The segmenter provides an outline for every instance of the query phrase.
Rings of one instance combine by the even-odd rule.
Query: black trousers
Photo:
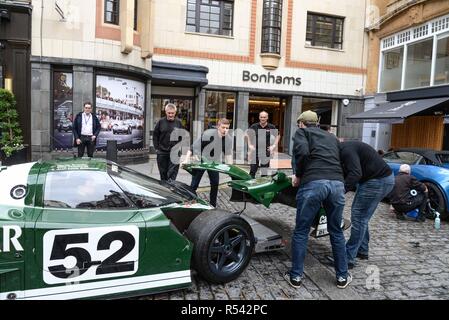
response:
[[[86,148],[88,157],[92,158],[96,145],[96,141],[92,141],[92,137],[91,136],[87,136],[83,135],[80,138],[81,142],[78,146],[78,157],[81,158],[84,156],[85,150]]]
[[[210,204],[215,207],[217,206],[218,187],[219,185],[219,173],[214,171],[208,171],[207,170],[209,178],[211,191],[210,189]],[[192,178],[191,187],[196,191],[200,183],[202,177],[205,171],[206,170],[193,170],[192,174]]]
[[[161,181],[174,180],[176,180],[179,169],[179,164],[173,164],[170,159],[170,154],[157,154],[157,163],[160,175],[160,177]]]
[[[255,157],[255,161],[253,161],[254,157],[255,156],[252,157],[250,165],[250,175],[254,178],[259,168],[269,168],[270,164],[270,155],[268,154],[262,159],[260,159],[259,156],[257,156]]]
[[[413,197],[411,201],[405,204],[393,204],[393,208],[397,211],[399,212],[406,213],[413,210],[417,208],[419,208],[419,213],[420,215],[424,215],[425,213],[428,200],[428,196],[427,193],[419,193],[419,194],[414,197]]]

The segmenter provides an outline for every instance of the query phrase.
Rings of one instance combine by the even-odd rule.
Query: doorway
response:
[[[323,129],[331,128],[329,130],[337,136],[338,120],[338,103],[336,100],[328,99],[311,98],[307,97],[303,97],[302,106],[302,112],[306,111],[311,110],[317,113],[319,120],[319,122]]]
[[[281,140],[284,133],[284,120],[286,103],[286,99],[281,97],[269,97],[250,95],[249,100],[248,127],[255,123],[259,123],[259,116],[260,112],[264,111],[268,113],[269,117],[269,123],[272,123],[278,130],[279,135],[281,135]],[[282,153],[284,149],[281,141],[278,146],[278,151]]]

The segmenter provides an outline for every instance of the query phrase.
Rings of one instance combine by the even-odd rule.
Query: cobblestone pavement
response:
[[[371,235],[369,260],[358,261],[352,272],[354,280],[346,290],[335,289],[334,268],[325,264],[327,255],[331,255],[331,248],[328,236],[320,239],[309,238],[309,253],[306,260],[304,285],[299,289],[291,288],[282,277],[283,272],[291,265],[289,244],[285,249],[275,252],[258,254],[254,255],[247,270],[236,280],[224,285],[211,285],[194,274],[192,288],[165,294],[142,297],[142,299],[187,299],[192,300],[215,299],[219,300],[234,299],[280,299],[297,300],[364,299],[449,299],[449,224],[443,221],[439,232],[433,228],[433,221],[429,220],[423,223],[398,220],[389,211],[389,206],[381,202],[370,224]],[[267,209],[260,205],[254,206],[250,205],[247,211],[248,215],[279,233],[290,242],[295,220],[295,209],[282,205],[276,204]],[[242,204],[229,202],[230,188],[220,189],[218,206],[233,211],[242,208]],[[353,197],[353,192],[346,195],[345,217],[350,219],[350,207]],[[350,230],[346,230],[345,235],[348,240]],[[206,194],[200,194],[203,198]]]

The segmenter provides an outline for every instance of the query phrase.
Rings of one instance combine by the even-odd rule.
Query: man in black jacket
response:
[[[177,107],[173,104],[170,103],[165,106],[166,117],[161,118],[156,125],[153,134],[153,143],[157,153],[157,163],[160,175],[161,181],[176,180],[179,169],[179,161],[172,161],[171,154],[172,149],[178,142],[177,136],[171,137],[174,130],[182,128],[182,122],[176,117]]]
[[[368,224],[376,209],[380,201],[390,193],[394,185],[394,176],[390,168],[377,152],[377,151],[367,144],[359,141],[348,141],[340,144],[340,155],[345,175],[345,191],[356,191],[352,205],[351,212],[351,234],[349,239],[346,244],[346,250],[348,262],[348,268],[354,268],[356,256],[362,259],[368,259],[369,243],[370,238]]]
[[[189,163],[192,153],[195,157],[199,157],[201,161],[231,164],[233,163],[233,137],[229,134],[230,122],[227,118],[223,118],[218,121],[217,129],[209,129],[204,132],[201,137],[194,142],[191,149],[193,149],[188,151],[183,163]],[[215,207],[217,207],[217,201],[219,182],[219,173],[214,171],[208,171],[208,173],[210,184],[210,204]],[[204,174],[205,170],[193,170],[192,177],[191,188],[196,191]]]
[[[395,185],[390,195],[390,202],[397,213],[397,217],[400,219],[404,219],[403,214],[413,210],[419,207],[419,214],[416,220],[423,222],[426,218],[426,209],[428,202],[428,190],[425,184],[417,180],[417,178],[411,175],[411,169],[409,165],[405,164],[400,166],[398,175],[395,178]]]
[[[101,130],[101,126],[99,121],[96,115],[92,113],[92,104],[89,102],[85,102],[83,108],[85,112],[78,113],[73,123],[73,131],[75,143],[74,143],[78,148],[78,157],[83,157],[86,147],[88,157],[92,158],[96,145],[97,138]]]
[[[281,137],[278,133],[276,127],[272,124],[268,122],[269,115],[266,111],[262,111],[259,115],[259,122],[252,125],[250,127],[247,131],[246,135],[248,143],[248,158],[250,162],[250,174],[254,179],[259,167],[264,168],[269,168],[270,164],[270,158],[272,157],[276,150]],[[262,176],[266,176],[266,171],[263,171]],[[271,142],[272,136],[274,139],[273,145]]]
[[[340,163],[338,140],[334,135],[317,127],[318,120],[317,113],[310,111],[305,111],[298,119],[299,128],[293,138],[294,142],[292,164],[294,175],[291,180],[294,187],[299,187],[297,195],[297,206],[296,225],[292,239],[292,269],[284,274],[284,278],[292,287],[299,288],[301,285],[308,240],[311,226],[321,207],[323,205],[327,215],[327,225],[331,241],[338,288],[345,288],[353,280],[348,271],[345,249],[345,239],[341,226],[343,211],[345,203],[343,177],[343,173]]]

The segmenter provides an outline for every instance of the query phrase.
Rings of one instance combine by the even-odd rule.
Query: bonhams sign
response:
[[[249,82],[249,81],[257,83],[273,84],[286,85],[291,85],[300,86],[301,84],[301,78],[299,77],[286,76],[282,77],[283,76],[278,76],[272,75],[270,71],[266,74],[262,74],[252,73],[250,71],[244,70],[243,73],[243,78],[242,78],[244,82]]]

